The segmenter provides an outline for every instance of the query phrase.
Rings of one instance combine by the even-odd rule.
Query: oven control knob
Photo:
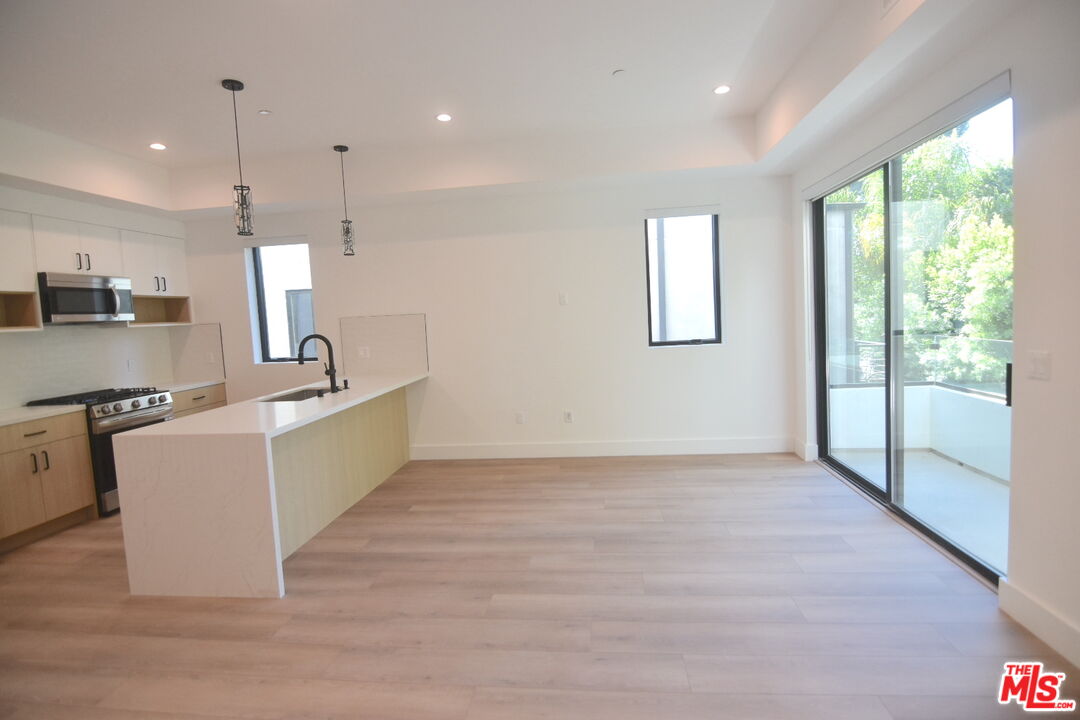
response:
[[[148,400],[148,404],[151,405],[155,405],[157,402],[157,398],[152,396]]]
[[[107,415],[111,413],[111,407],[107,405],[105,405],[99,408],[99,410],[101,415]]]
[[[162,394],[157,397],[157,401],[160,403],[165,403],[167,399],[166,395]]]
[[[132,409],[136,409],[142,406],[140,400],[136,399],[132,401],[131,405]]]
[[[120,403],[116,403],[112,406],[112,410],[115,412],[120,412],[123,408],[122,404]]]

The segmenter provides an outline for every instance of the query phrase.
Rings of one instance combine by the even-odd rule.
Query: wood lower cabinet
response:
[[[180,417],[222,406],[227,402],[225,384],[216,384],[190,390],[173,392],[174,413]]]
[[[220,402],[203,406],[192,407],[194,408],[173,413],[175,417],[178,418],[187,416],[226,406],[227,402]]]
[[[36,454],[28,449],[0,455],[0,537],[6,537],[43,523],[47,520],[44,503],[40,468]]]
[[[39,452],[42,459],[41,481],[46,519],[52,519],[91,505],[95,503],[93,476],[88,441],[86,435],[69,438],[41,446]]]
[[[87,434],[83,423],[82,433],[0,454],[0,538],[7,538],[94,505],[95,501],[93,474]],[[47,434],[40,429],[34,429],[47,422],[53,431],[61,431],[65,424],[63,420],[51,418],[47,421],[9,426],[11,435],[36,437]]]

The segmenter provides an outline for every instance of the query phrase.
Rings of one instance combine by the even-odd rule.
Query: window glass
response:
[[[719,269],[717,215],[696,215],[650,219],[646,221],[648,273],[650,345],[714,343],[720,342],[719,301]]]
[[[255,277],[257,310],[259,325],[257,329],[260,341],[262,362],[296,360],[299,340],[314,332],[311,279],[308,244],[291,244],[252,248],[253,269]],[[309,344],[305,354],[313,357],[315,350]]]

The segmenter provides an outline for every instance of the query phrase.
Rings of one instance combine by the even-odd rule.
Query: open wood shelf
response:
[[[133,303],[136,321],[128,323],[130,327],[150,327],[180,325],[188,325],[192,324],[191,302],[189,297],[133,296]]]
[[[0,292],[0,332],[38,330],[42,328],[39,305],[36,292]]]

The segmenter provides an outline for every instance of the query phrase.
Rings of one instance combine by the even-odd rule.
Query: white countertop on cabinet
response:
[[[263,402],[258,398],[123,432],[113,437],[129,583],[132,594],[231,597],[281,597],[285,591],[275,475],[274,437],[315,423],[426,378],[428,373],[409,372],[350,377],[350,389],[297,402]],[[273,395],[329,386],[326,380]]]
[[[136,436],[249,435],[253,434],[273,437],[319,420],[423,379],[427,374],[403,373],[350,377],[350,389],[334,393],[327,392],[324,396],[296,402],[261,402],[266,398],[289,393],[308,388],[329,388],[325,380],[174,420],[128,431],[124,435]]]
[[[4,426],[39,420],[50,417],[71,413],[85,413],[85,405],[46,405],[48,406],[18,407],[0,410],[0,426]]]
[[[206,380],[184,383],[158,383],[153,386],[167,390],[171,392],[182,392],[226,383],[224,379],[217,379],[215,380]]]

